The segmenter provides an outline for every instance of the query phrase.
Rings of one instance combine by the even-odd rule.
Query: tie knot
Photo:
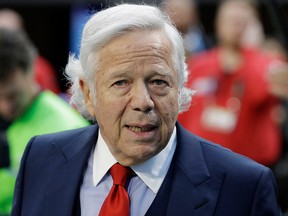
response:
[[[113,184],[116,185],[123,185],[121,186],[126,187],[127,180],[128,180],[133,173],[133,172],[130,167],[125,167],[121,165],[118,163],[117,163],[113,165],[110,170],[110,173],[113,179]]]

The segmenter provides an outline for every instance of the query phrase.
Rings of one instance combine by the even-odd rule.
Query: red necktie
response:
[[[113,179],[113,185],[101,208],[99,215],[100,216],[129,216],[130,214],[130,203],[129,196],[126,190],[126,185],[127,181],[132,174],[132,170],[130,168],[122,166],[118,162],[111,167],[110,172],[111,175]]]

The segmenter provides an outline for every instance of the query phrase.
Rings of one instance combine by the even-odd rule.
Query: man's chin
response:
[[[134,150],[132,154],[126,155],[127,160],[129,158],[130,163],[134,165],[140,164],[141,163],[151,158],[160,152],[162,150],[156,149],[147,148],[147,145],[145,149],[145,147],[140,149]]]

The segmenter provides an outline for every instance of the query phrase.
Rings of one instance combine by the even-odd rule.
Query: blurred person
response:
[[[154,6],[121,4],[98,12],[92,16],[86,24],[83,31],[79,59],[72,55],[65,70],[72,84],[72,104],[87,118],[95,121],[95,125],[71,131],[35,137],[30,140],[23,157],[16,185],[12,216],[21,215],[37,216],[42,215],[62,216],[67,215],[119,215],[123,216],[148,215],[212,215],[216,216],[231,215],[235,216],[256,215],[274,216],[279,214],[274,181],[270,169],[251,160],[196,136],[184,129],[177,121],[178,114],[186,109],[190,102],[193,91],[186,88],[187,72],[183,42],[181,36],[166,16]]]
[[[205,34],[199,22],[197,7],[195,0],[164,0],[162,3],[162,8],[169,16],[171,20],[175,25],[178,30],[182,33],[186,55],[189,56],[204,50],[208,49],[208,42],[205,36]]]
[[[57,94],[61,94],[61,90],[59,82],[57,79],[57,75],[56,72],[53,67],[47,59],[40,55],[38,55],[35,61],[34,65],[35,71],[34,75],[37,82],[43,90],[44,90],[48,89]],[[14,30],[19,30],[24,31],[24,23],[23,19],[19,13],[11,9],[5,8],[1,9],[0,10],[0,28],[4,28]]]
[[[63,100],[53,93],[49,91],[41,91],[38,84],[34,79],[34,71],[33,64],[37,55],[36,49],[29,40],[24,32],[5,29],[0,29],[0,115],[2,119],[1,124],[1,142],[0,155],[2,155],[2,166],[0,170],[0,215],[9,215],[12,205],[15,180],[20,165],[20,161],[26,145],[30,138],[36,135],[87,126],[88,122],[85,120]]]
[[[189,111],[180,116],[179,120],[186,128],[200,136],[217,143],[234,151],[249,157],[264,165],[271,166],[277,162],[281,153],[281,136],[279,124],[274,117],[275,110],[279,107],[279,100],[270,90],[270,83],[267,78],[268,69],[275,59],[265,54],[256,46],[255,41],[251,42],[249,46],[247,40],[245,43],[243,38],[251,17],[255,20],[258,18],[257,11],[253,2],[244,0],[228,0],[222,2],[219,7],[216,19],[216,31],[218,39],[218,43],[217,47],[204,53],[190,59],[188,63],[189,71],[189,85],[197,91],[194,102]]]

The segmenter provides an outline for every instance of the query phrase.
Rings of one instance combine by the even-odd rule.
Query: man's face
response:
[[[84,93],[87,106],[90,114],[95,116],[99,125],[101,134],[115,158],[123,165],[134,165],[143,162],[161,151],[167,144],[173,131],[176,121],[178,113],[178,88],[177,75],[172,65],[172,49],[168,40],[161,31],[154,31],[152,32],[133,32],[119,37],[111,41],[100,50],[99,60],[100,64],[97,70],[95,83],[96,89],[96,99],[91,92],[86,82],[80,81]]]
[[[253,13],[251,8],[244,3],[238,2],[231,2],[224,6],[223,7],[220,11],[217,18],[216,29],[217,27],[217,33],[218,37],[222,43],[228,44],[233,46],[237,46],[241,43],[243,35],[245,31],[250,14],[251,13]]]
[[[0,114],[5,120],[12,121],[19,116],[30,102],[32,97],[31,85],[30,78],[31,80],[30,75],[24,74],[24,72],[23,72],[19,70],[15,71],[15,73],[11,73],[11,76],[4,80],[0,82]]]

